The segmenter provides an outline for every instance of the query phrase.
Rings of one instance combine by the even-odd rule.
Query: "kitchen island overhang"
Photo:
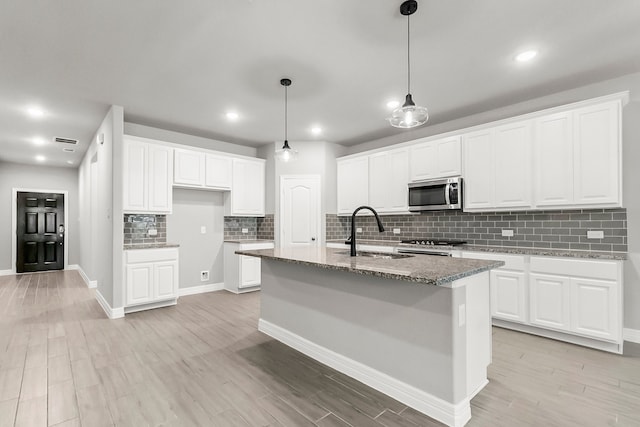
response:
[[[470,399],[487,384],[486,369],[491,360],[491,323],[489,303],[489,269],[501,266],[501,262],[423,256],[396,260],[353,258],[342,254],[340,250],[321,248],[287,248],[279,249],[237,252],[262,258],[262,285],[259,330],[299,351],[384,393],[448,425],[463,426],[470,418]]]

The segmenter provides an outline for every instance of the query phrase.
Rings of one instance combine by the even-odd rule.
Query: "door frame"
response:
[[[26,273],[16,273],[17,251],[17,192],[47,193],[62,194],[64,199],[65,230],[63,244],[64,242],[64,270],[68,270],[68,241],[69,229],[68,225],[69,221],[68,204],[68,191],[64,190],[36,189],[26,188],[12,188],[12,203],[11,207],[12,211],[12,252],[12,259],[11,268],[12,274],[33,274],[32,272]]]
[[[318,209],[318,215],[316,223],[317,231],[318,246],[324,245],[324,235],[322,235],[322,183],[320,175],[314,174],[307,175],[280,175],[280,196],[279,225],[279,242],[284,242],[284,229],[282,222],[284,218],[285,201],[284,194],[284,183],[289,180],[300,179],[313,179],[317,181],[318,187],[317,203]]]

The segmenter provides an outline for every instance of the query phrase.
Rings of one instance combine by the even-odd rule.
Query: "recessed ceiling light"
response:
[[[68,165],[69,164],[73,164],[74,163],[73,160],[67,160]]]
[[[537,56],[538,52],[535,50],[528,50],[520,53],[515,56],[515,60],[519,62],[526,62],[531,60]]]
[[[388,109],[392,109],[391,110],[395,109],[400,106],[400,105],[399,101],[395,100],[389,100],[386,105]]]
[[[75,149],[71,148],[63,148],[63,151],[66,152],[71,153],[75,152]]]
[[[311,128],[311,132],[315,135],[319,135],[322,131],[322,128],[321,128],[318,126],[314,126]]]
[[[31,117],[36,118],[42,118],[45,114],[44,109],[43,111],[40,107],[34,106],[32,106],[27,108],[27,112]]]
[[[226,118],[231,121],[234,121],[238,119],[239,117],[238,113],[236,112],[231,111],[226,113]]]
[[[41,162],[43,162],[47,159],[42,155],[37,155],[35,158],[36,161]]]
[[[36,137],[32,138],[32,143],[37,146],[41,146],[45,144],[45,139],[40,137]]]

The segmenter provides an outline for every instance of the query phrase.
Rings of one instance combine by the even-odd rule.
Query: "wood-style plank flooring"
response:
[[[178,306],[127,315],[125,319],[109,320],[75,271],[0,277],[0,426],[289,426],[437,426],[441,424],[257,332],[259,293],[236,295],[224,292],[181,297]],[[619,356],[515,332],[494,328],[493,363],[489,369],[490,383],[472,402],[472,419],[468,426],[640,426],[640,346],[627,343],[627,355]]]

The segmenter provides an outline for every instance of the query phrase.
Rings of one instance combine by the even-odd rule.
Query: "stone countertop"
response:
[[[425,284],[430,285],[442,285],[504,265],[502,261],[493,261],[422,255],[413,256],[396,259],[376,258],[363,256],[353,257],[349,255],[348,248],[342,249],[335,249],[323,247],[302,247],[300,248],[289,248],[237,251],[237,254],[245,255],[329,269],[346,271],[354,273]]]
[[[167,248],[176,248],[180,246],[179,244],[169,243],[148,243],[144,244],[124,244],[123,247],[124,250],[150,249]]]
[[[627,260],[627,252],[612,252],[594,251],[542,248],[527,247],[495,246],[473,245],[465,244],[456,246],[434,246],[433,249],[441,249],[485,252],[526,255],[577,258],[609,260]],[[356,244],[375,246],[398,247],[419,247],[423,248],[426,246],[420,245],[404,244],[399,241],[385,240],[374,240],[358,239]],[[326,243],[335,243],[344,244],[345,240],[342,239],[338,240],[331,240]],[[350,247],[345,244],[345,248]]]
[[[227,243],[250,244],[255,243],[271,243],[275,242],[273,240],[265,239],[225,239],[224,242]]]

